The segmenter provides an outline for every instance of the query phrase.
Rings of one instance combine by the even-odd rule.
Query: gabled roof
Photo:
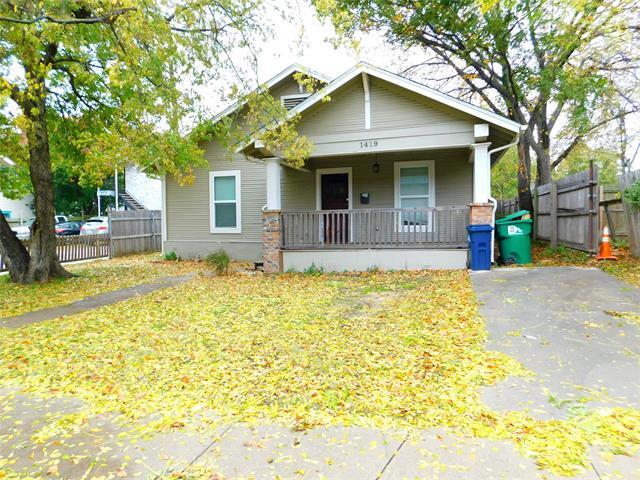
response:
[[[328,84],[331,80],[330,78],[320,73],[296,63],[294,63],[279,73],[262,84],[259,88],[264,87],[270,89],[274,87],[284,80],[296,73],[302,73],[308,75]],[[240,100],[232,104],[216,115],[213,119],[214,123],[237,110],[246,104],[246,100]]]
[[[367,74],[381,79],[416,93],[430,99],[512,132],[516,134],[525,128],[523,125],[483,108],[441,92],[399,75],[363,62],[360,62],[300,103],[289,111],[288,118],[303,112],[319,102],[325,97],[361,74]],[[237,151],[241,150],[256,139],[253,134]]]
[[[516,133],[520,131],[522,126],[516,122],[490,111],[465,101],[459,99],[409,79],[374,66],[364,62],[360,62],[356,65],[332,81],[324,88],[297,106],[293,114],[301,112],[315,104],[325,96],[331,93],[357,76],[365,73],[419,94],[468,114]]]

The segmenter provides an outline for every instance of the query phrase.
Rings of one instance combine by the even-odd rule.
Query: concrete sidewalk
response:
[[[56,416],[81,411],[82,403],[73,399],[42,400],[5,390],[0,392],[0,471],[7,467],[14,471],[43,478],[94,479],[138,478],[143,479],[178,478],[209,478],[194,475],[203,468],[225,479],[324,479],[356,480],[445,479],[451,480],[474,479],[499,480],[528,479],[557,479],[553,475],[537,470],[534,461],[518,454],[509,442],[482,440],[458,437],[442,429],[419,432],[387,431],[357,427],[322,427],[303,432],[295,432],[282,426],[267,424],[251,426],[243,424],[222,424],[204,434],[169,432],[155,435],[147,439],[135,439],[122,433],[129,430],[118,425],[116,418],[107,416],[92,417],[71,435],[56,435],[42,443],[36,443],[31,439]],[[587,471],[580,479],[597,479],[593,472]],[[185,476],[174,476],[183,471]],[[2,459],[10,463],[3,466]]]

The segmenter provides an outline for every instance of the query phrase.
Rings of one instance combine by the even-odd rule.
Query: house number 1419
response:
[[[361,141],[360,144],[360,148],[373,148],[378,146],[378,141],[376,140],[371,140],[367,141]]]

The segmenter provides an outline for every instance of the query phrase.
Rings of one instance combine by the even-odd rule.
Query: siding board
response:
[[[211,142],[206,146],[205,157],[209,163],[209,168],[195,169],[193,184],[181,186],[172,178],[167,178],[167,240],[200,241],[204,240],[215,241],[254,242],[261,241],[261,209],[266,203],[265,178],[265,166],[259,161],[250,161],[241,155],[234,155],[231,160],[224,149],[215,142]],[[241,170],[242,222],[242,234],[210,234],[209,181],[208,171],[221,171],[224,170]]]

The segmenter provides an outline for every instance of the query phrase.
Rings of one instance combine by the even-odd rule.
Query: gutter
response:
[[[508,144],[488,151],[489,159],[490,163],[491,154],[505,150],[519,143],[520,134],[518,134],[513,142]],[[497,201],[494,197],[490,196],[489,201],[493,204],[492,217],[492,226],[495,230],[495,225],[497,206]],[[495,233],[491,238],[491,264],[495,263]],[[527,128],[525,125],[521,125],[521,132]]]

